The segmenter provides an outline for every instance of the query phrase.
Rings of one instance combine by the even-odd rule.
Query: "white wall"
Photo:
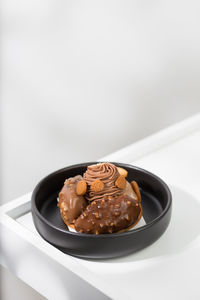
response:
[[[42,177],[54,170],[72,163],[97,159],[115,150],[133,142],[168,125],[178,121],[200,110],[200,21],[199,16],[200,2],[196,0],[180,1],[176,0],[162,1],[103,0],[99,1],[91,0],[81,1],[29,0],[2,0],[2,112],[3,124],[2,147],[2,204],[31,190]]]
[[[43,1],[5,0],[3,4],[3,22],[2,33],[3,41],[2,90],[3,108],[3,203],[31,190],[40,178],[53,170],[75,162],[96,159],[193,113],[200,109],[200,91],[199,87],[200,73],[200,40],[199,1],[132,1],[72,1]]]

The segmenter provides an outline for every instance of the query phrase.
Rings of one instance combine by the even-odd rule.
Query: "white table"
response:
[[[173,203],[172,220],[167,230],[161,238],[152,245],[135,254],[120,258],[101,261],[78,259],[65,254],[43,240],[36,231],[33,224],[30,211],[30,193],[1,207],[1,219],[0,223],[2,244],[1,251],[1,264],[12,272],[48,299],[71,300],[88,299],[138,299],[142,300],[151,299],[158,300],[179,299],[186,300],[190,299],[195,300],[200,300],[200,170],[200,114],[192,117],[112,154],[102,159],[104,161],[116,161],[130,163],[146,169],[160,176],[170,187],[173,197]]]

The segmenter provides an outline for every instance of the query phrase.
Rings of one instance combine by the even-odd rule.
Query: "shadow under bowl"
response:
[[[113,163],[117,166],[124,168],[128,171],[128,175],[127,179],[129,182],[133,180],[137,181],[141,191],[142,199],[143,217],[146,223],[146,225],[136,229],[120,233],[104,234],[99,235],[70,232],[67,227],[62,221],[57,203],[58,194],[61,189],[66,178],[72,177],[79,174],[82,175],[86,170],[88,165],[99,163],[100,162],[88,162],[67,167],[59,170],[42,179],[34,189],[31,200],[31,208],[33,220],[36,228],[40,235],[47,241],[65,253],[82,258],[88,258],[99,259],[112,258],[126,255],[135,252],[148,246],[158,239],[164,232],[168,226],[171,218],[172,198],[171,193],[165,182],[155,175],[143,169],[128,164],[120,163]]]

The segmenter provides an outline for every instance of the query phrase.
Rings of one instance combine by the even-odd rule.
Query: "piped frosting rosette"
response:
[[[83,177],[87,184],[88,188],[85,198],[89,201],[93,201],[95,200],[104,198],[106,196],[112,196],[112,197],[121,195],[123,193],[123,189],[119,189],[116,185],[116,181],[120,176],[120,175],[116,166],[110,163],[101,163],[97,164],[88,166],[87,170],[84,174]],[[94,186],[96,182],[97,183],[101,184],[101,188],[95,190]]]

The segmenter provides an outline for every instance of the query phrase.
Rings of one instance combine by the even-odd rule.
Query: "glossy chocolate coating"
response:
[[[112,233],[117,232],[123,229],[127,228],[133,224],[137,223],[138,220],[141,216],[141,206],[138,201],[129,196],[124,194],[124,195],[117,196],[112,198],[106,196],[105,199],[97,200],[93,201],[90,205],[88,205],[84,212],[76,219],[74,224],[76,231],[86,233],[100,234],[103,233]]]
[[[70,178],[66,180],[62,189],[59,194],[59,199],[58,206],[60,209],[61,216],[65,224],[72,224],[76,218],[80,217],[79,216],[87,206],[87,202],[83,196],[80,196],[76,194],[76,186],[79,181],[83,179],[82,176],[78,175],[76,177]]]

